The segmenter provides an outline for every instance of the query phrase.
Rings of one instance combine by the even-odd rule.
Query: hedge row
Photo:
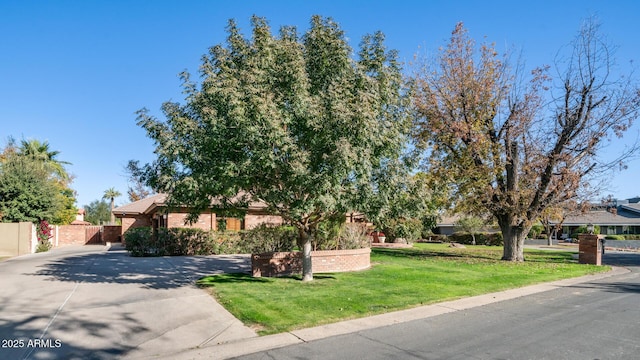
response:
[[[155,237],[151,228],[136,228],[130,229],[124,234],[126,247],[132,256],[172,256],[253,253],[280,251],[290,251],[294,249],[297,233],[293,227],[261,225],[253,229],[240,232],[211,232],[195,228],[159,228]]]
[[[496,233],[475,233],[476,245],[499,246],[503,246],[504,243],[502,233],[498,232]],[[473,238],[471,234],[466,232],[457,232],[447,237],[450,242],[454,242],[462,244],[473,244]]]

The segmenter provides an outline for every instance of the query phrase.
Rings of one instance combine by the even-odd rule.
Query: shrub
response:
[[[640,240],[640,234],[626,234],[624,235],[623,235],[625,240]]]
[[[572,237],[577,238],[577,234],[584,234],[588,233],[587,229],[587,225],[582,225],[576,229],[574,234],[572,234]],[[599,225],[594,225],[594,229],[593,233],[597,235],[600,234],[600,230],[601,230]],[[576,235],[575,237],[573,236]]]
[[[152,229],[149,227],[141,227],[139,228],[129,228],[124,234],[125,244],[126,250],[130,252],[131,256],[157,256],[158,251],[156,242],[152,240]]]
[[[370,241],[368,235],[368,229],[366,224],[360,223],[345,223],[342,227],[340,233],[338,244],[338,249],[341,250],[357,249],[366,248],[370,246]]]
[[[498,233],[479,233],[475,234],[476,242],[477,245],[496,246],[500,246],[504,245],[502,233],[496,232]],[[472,244],[473,239],[470,233],[464,232],[457,232],[449,236],[449,240],[452,242],[456,242],[462,244]]]
[[[36,227],[36,235],[38,240],[38,244],[36,248],[36,253],[49,251],[53,245],[50,241],[52,234],[51,228],[46,220],[41,220]]]
[[[39,241],[37,246],[35,250],[36,253],[45,252],[49,251],[53,246],[53,245],[50,241],[46,240],[47,241]]]
[[[246,253],[241,247],[241,240],[240,233],[236,231],[218,231],[213,234],[217,250],[216,253],[219,254],[235,254]]]
[[[437,234],[426,234],[422,233],[423,238],[416,241],[417,242],[421,243],[432,242],[446,242],[448,241],[448,237],[447,235]]]
[[[533,239],[538,238],[538,237],[542,232],[544,229],[543,225],[539,223],[535,223],[531,228],[527,236],[528,238]]]
[[[393,219],[389,221],[386,225],[383,230],[387,237],[387,242],[392,242],[398,238],[403,238],[409,241],[414,241],[420,238],[423,229],[423,225],[421,220],[417,219],[404,219]]]
[[[216,245],[210,232],[196,228],[160,228],[158,231],[158,255],[180,256],[187,255],[210,255],[216,253]]]
[[[297,237],[297,232],[295,228],[290,226],[275,226],[267,224],[262,224],[252,229],[243,231],[240,235],[239,249],[241,253],[254,253],[277,252],[287,252],[292,251],[295,246]]]
[[[124,235],[126,244],[126,249],[130,252],[131,256],[170,256],[193,255],[208,255],[216,253],[217,247],[210,233],[201,229],[193,228],[159,228],[154,238],[152,228],[146,227],[129,229]]]
[[[339,246],[339,238],[343,224],[345,224],[345,219],[344,215],[339,217],[334,217],[321,221],[318,225],[317,230],[313,236],[312,243],[312,249],[317,250],[326,250],[337,249]]]
[[[606,235],[605,238],[607,240],[625,240],[626,238],[626,236],[620,235]]]

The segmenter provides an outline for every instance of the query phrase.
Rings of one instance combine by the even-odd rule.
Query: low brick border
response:
[[[312,269],[313,273],[324,273],[356,271],[370,268],[370,248],[362,248],[364,249],[311,251],[312,261]],[[302,252],[277,252],[271,253],[252,254],[251,258],[252,266],[252,277],[268,277],[283,276],[302,273]]]

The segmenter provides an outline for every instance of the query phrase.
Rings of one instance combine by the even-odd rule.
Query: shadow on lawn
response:
[[[416,248],[389,249],[385,248],[372,248],[372,253],[377,254],[394,257],[411,258],[420,260],[423,259],[437,258],[445,260],[498,261],[502,259],[502,247],[482,248],[477,248],[470,245],[465,248],[422,249]],[[559,263],[577,263],[577,260],[573,258],[571,252],[539,250],[526,249],[525,254],[525,262],[532,262]]]
[[[249,274],[243,273],[232,273],[228,274],[224,274],[207,276],[197,281],[196,284],[201,287],[215,286],[215,284],[228,283],[265,283],[273,281],[277,279],[283,279],[299,281],[303,278],[299,275],[285,276],[272,278],[260,277],[253,277]],[[328,274],[323,274],[319,275],[314,275],[314,280],[335,279],[335,276]]]
[[[483,249],[481,250],[469,248],[463,249],[444,249],[440,250],[430,249],[404,248],[397,249],[377,248],[372,248],[372,253],[377,254],[394,257],[398,257],[418,259],[438,258],[456,260],[467,259],[490,260],[499,260],[501,254],[500,254],[494,250],[489,250]]]

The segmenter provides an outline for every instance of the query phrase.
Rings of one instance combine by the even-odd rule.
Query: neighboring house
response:
[[[436,227],[432,230],[434,234],[447,235],[451,235],[457,231],[456,226],[457,221],[460,219],[460,215],[443,215],[437,223]]]
[[[84,220],[84,216],[86,215],[86,212],[84,208],[81,208],[80,210],[79,208],[76,217],[76,218],[72,223],[71,221],[70,225],[93,225],[89,222]]]
[[[636,202],[640,199],[634,198],[635,199],[613,201],[611,204],[593,206],[591,210],[581,214],[568,216],[563,223],[563,237],[569,237],[581,226],[592,224],[600,227],[600,234],[605,235],[640,234],[640,203]],[[634,204],[629,201],[636,201]]]
[[[189,211],[189,207],[169,208],[166,204],[167,194],[157,194],[147,198],[113,209],[113,214],[122,221],[121,235],[131,228],[142,227],[164,228],[185,227],[199,228],[205,230],[217,230],[224,223],[226,230],[239,230],[250,229],[263,223],[282,224],[282,217],[268,214],[266,204],[259,202],[251,203],[246,210],[246,215],[242,218],[219,217],[216,213],[216,201],[212,202],[212,206],[201,213],[197,221],[192,224],[185,224]]]

